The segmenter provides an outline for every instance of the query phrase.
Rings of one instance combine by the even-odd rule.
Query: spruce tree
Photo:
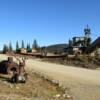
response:
[[[9,44],[9,50],[10,52],[13,51],[13,50],[11,42]]]
[[[38,48],[38,44],[36,38],[33,42],[32,48],[37,49]]]
[[[29,42],[29,49],[31,49],[30,44]]]
[[[19,44],[17,40],[16,45],[16,51],[18,54],[20,47],[19,49]]]
[[[24,41],[22,39],[22,44],[21,48],[25,48]]]
[[[29,49],[29,45],[27,43],[26,49],[28,50]]]
[[[31,51],[30,44],[29,45],[28,43],[26,47],[28,52],[30,52]]]
[[[8,53],[8,49],[9,50],[7,45],[5,44],[4,43],[3,50],[4,55],[7,51]]]

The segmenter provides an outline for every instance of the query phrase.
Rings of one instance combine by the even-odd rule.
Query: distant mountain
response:
[[[67,48],[68,44],[56,44],[48,46],[47,47],[47,52],[53,52],[51,53],[58,52],[64,52],[65,48]]]

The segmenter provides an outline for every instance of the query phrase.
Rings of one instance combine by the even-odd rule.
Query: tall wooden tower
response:
[[[88,25],[87,26],[84,30],[85,36],[85,45],[86,47],[90,45],[91,43],[91,35],[90,37],[91,33],[91,30]]]

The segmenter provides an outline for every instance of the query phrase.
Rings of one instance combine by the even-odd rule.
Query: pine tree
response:
[[[71,40],[69,38],[69,47],[72,47],[73,44]]]
[[[25,48],[23,39],[22,41],[22,45],[21,48]]]
[[[11,42],[9,44],[9,50],[10,52],[13,51],[13,50]]]
[[[7,51],[8,53],[8,49],[9,50],[7,45],[5,44],[4,43],[3,51],[4,55]]]
[[[28,50],[29,49],[29,45],[27,43],[26,49]]]
[[[29,42],[29,51],[31,49],[30,44]]]
[[[33,43],[32,48],[37,49],[38,48],[38,44],[36,38]]]
[[[30,44],[26,44],[28,45],[26,47],[29,53],[31,50]]]
[[[19,50],[19,44],[17,40],[16,45],[16,51],[18,54]]]

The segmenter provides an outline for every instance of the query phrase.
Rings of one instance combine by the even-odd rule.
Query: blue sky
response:
[[[93,40],[99,36],[100,36],[100,0],[0,0],[0,49],[2,49],[4,43],[5,44],[9,44],[9,42],[13,42],[12,43],[15,48],[15,44],[17,40],[18,40],[20,44],[22,39],[23,41],[24,39],[25,43],[32,43],[34,39],[38,39],[37,40],[40,46],[48,45],[52,44],[63,43],[67,43],[69,39],[70,37],[70,39],[74,36],[82,36],[84,35],[83,31],[87,24],[90,26]]]

